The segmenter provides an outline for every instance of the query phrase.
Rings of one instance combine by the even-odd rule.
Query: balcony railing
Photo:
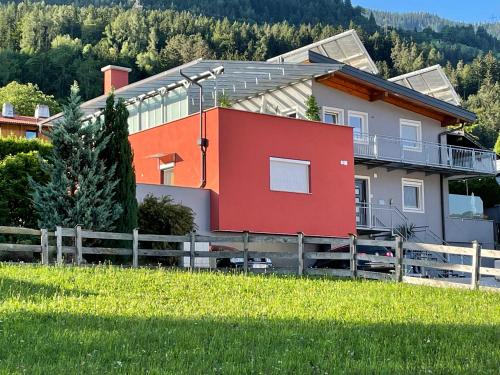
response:
[[[451,169],[460,170],[466,172],[474,172],[492,174],[496,173],[496,156],[494,152],[477,149],[446,145],[429,142],[419,142],[392,137],[363,134],[355,134],[354,143],[354,154],[356,158],[360,158],[392,162],[396,164],[400,163],[425,166],[444,169]]]
[[[408,219],[396,206],[378,205],[370,203],[356,203],[356,223],[358,229],[363,229],[379,231],[388,231],[392,234],[398,234],[394,232],[408,224]]]

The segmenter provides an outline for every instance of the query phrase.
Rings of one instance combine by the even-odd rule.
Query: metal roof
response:
[[[352,29],[347,31],[305,46],[267,60],[269,62],[281,63],[284,62],[304,62],[304,52],[311,51],[334,59],[340,62],[353,66],[357,68],[374,74],[378,74],[378,69],[361,41],[355,30]]]
[[[206,106],[210,105],[210,101],[215,101],[216,95],[224,94],[230,97],[235,102],[302,81],[325,75],[341,68],[342,64],[338,63],[318,64],[306,64],[288,63],[274,64],[266,62],[258,62],[215,60],[206,60],[198,59],[118,89],[114,93],[116,97],[126,100],[154,95],[163,89],[171,87],[178,87],[188,81],[180,75],[180,71],[192,78],[200,77],[208,72],[213,72],[210,77],[203,78],[204,100]],[[102,95],[82,104],[81,108],[86,116],[92,115],[102,110],[105,106],[107,95]],[[62,114],[57,114],[44,122],[50,122],[60,117]],[[189,96],[197,100],[198,94],[196,89]]]
[[[422,93],[447,102],[456,105],[460,105],[460,98],[454,89],[451,83],[444,72],[440,64],[422,69],[395,77],[388,79],[391,81],[406,87],[411,88]]]

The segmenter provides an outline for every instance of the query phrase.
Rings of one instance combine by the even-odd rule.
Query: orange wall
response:
[[[268,233],[295,233],[299,231],[312,235],[344,236],[355,231],[354,176],[352,128],[228,109],[219,108],[206,111],[207,137],[210,143],[207,154],[207,189],[211,189],[211,230],[230,231],[240,231],[245,230]],[[198,187],[200,183],[200,152],[197,143],[199,136],[199,115],[192,116],[134,134],[129,137],[133,149],[137,183],[160,184],[159,160],[152,155],[176,153],[181,160],[176,162],[174,170],[174,184],[179,186]],[[270,191],[269,157],[278,157],[310,161],[311,194],[305,194]],[[348,166],[341,166],[340,160],[347,160]]]
[[[136,179],[138,183],[161,184],[159,165],[159,159],[154,155],[177,153],[179,160],[175,163],[174,174],[174,184],[179,186],[194,187],[200,187],[201,169],[201,158],[200,149],[197,143],[199,136],[199,115],[194,115],[130,135],[129,139],[134,153],[134,165],[136,173]],[[207,188],[218,191],[218,173],[219,169],[218,160],[218,112],[213,110],[205,112],[207,127],[207,137],[210,142],[207,152]]]
[[[219,221],[217,230],[246,230],[254,232],[279,233],[295,233],[299,231],[312,235],[343,236],[355,232],[354,171],[352,129],[348,127],[330,125],[314,122],[233,110],[220,109],[220,166]],[[270,191],[270,157],[277,157],[310,161],[310,181],[311,194]],[[347,160],[348,166],[341,165],[341,160]]]

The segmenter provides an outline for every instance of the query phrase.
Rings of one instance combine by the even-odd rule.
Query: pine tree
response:
[[[115,103],[115,98],[113,94],[110,94],[106,102],[106,106],[104,112],[104,122],[101,130],[103,138],[108,140],[101,155],[107,169],[112,169],[116,164],[116,167],[113,179],[118,181],[115,197],[116,201],[120,203],[123,210],[116,222],[116,231],[121,232],[128,233],[137,227],[137,223],[138,207],[136,197],[136,181],[134,168],[132,164],[133,160],[133,153],[128,138],[129,137],[127,120],[129,114],[122,99]]]
[[[68,104],[63,107],[63,119],[56,124],[51,132],[47,134],[53,146],[52,152],[48,157],[48,163],[42,164],[50,176],[48,184],[39,184],[31,179],[30,183],[34,189],[33,196],[34,206],[39,215],[39,224],[41,228],[53,229],[57,226],[72,227],[78,224],[89,230],[114,230],[114,223],[122,211],[120,204],[115,202],[115,192],[118,181],[114,180],[115,167],[107,168],[100,155],[108,140],[101,135],[99,121],[92,123],[81,123],[83,113],[79,107],[81,103],[77,84],[72,86]]]
[[[310,96],[309,96],[306,102],[306,106],[307,108],[306,112],[306,116],[309,120],[316,121],[320,121],[320,109],[317,103],[316,98],[312,95]]]

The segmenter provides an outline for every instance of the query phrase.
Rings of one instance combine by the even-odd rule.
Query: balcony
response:
[[[392,137],[366,134],[355,134],[354,145],[354,155],[357,163],[390,168],[417,169],[422,169],[426,171],[454,175],[460,175],[464,174],[473,175],[492,175],[496,173],[496,154],[492,151],[426,142],[419,142]]]

